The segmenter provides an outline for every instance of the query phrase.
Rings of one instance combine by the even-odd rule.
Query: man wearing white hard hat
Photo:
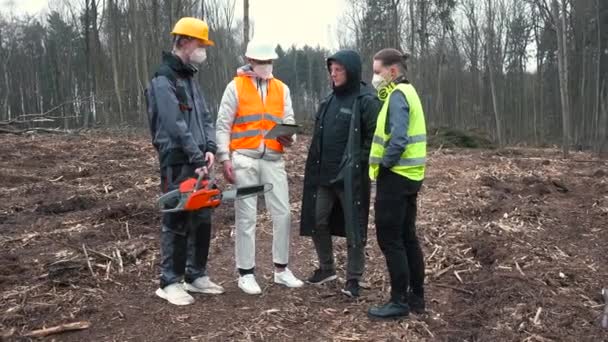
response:
[[[277,124],[294,124],[295,122],[289,88],[272,74],[272,61],[278,57],[275,51],[275,45],[268,42],[254,40],[249,43],[245,54],[248,64],[238,69],[236,77],[228,85],[222,97],[216,125],[217,157],[222,164],[225,179],[238,187],[269,183],[273,185],[273,189],[265,194],[265,203],[272,217],[273,227],[273,242],[274,282],[292,288],[301,287],[304,283],[295,277],[288,267],[291,221],[287,176],[283,158],[284,148],[292,145],[294,139],[290,136],[282,136],[275,139],[266,139],[263,135]],[[255,239],[257,208],[257,196],[235,201],[236,230],[235,253],[239,275],[238,286],[246,293],[254,295],[262,292],[255,278]]]

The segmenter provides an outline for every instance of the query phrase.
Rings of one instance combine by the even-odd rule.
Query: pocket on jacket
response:
[[[350,112],[347,113],[345,112],[341,109],[339,113],[337,115],[337,119],[341,121],[347,122],[351,122],[350,121],[352,117],[352,113]]]

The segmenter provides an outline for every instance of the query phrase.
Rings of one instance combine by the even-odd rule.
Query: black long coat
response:
[[[362,246],[366,244],[370,199],[370,182],[368,174],[368,158],[377,118],[381,105],[373,88],[361,83],[359,93],[353,102],[351,119],[348,140],[340,167],[339,176],[333,181],[333,186],[343,187],[346,206],[343,209],[338,200],[332,209],[329,224],[332,234],[344,237],[352,233],[352,241],[357,246]],[[301,236],[312,236],[316,227],[316,202],[317,190],[319,186],[321,148],[320,143],[322,133],[320,120],[323,116],[334,93],[320,103],[319,109],[315,117],[315,128],[305,168],[304,187],[303,191],[300,232]]]

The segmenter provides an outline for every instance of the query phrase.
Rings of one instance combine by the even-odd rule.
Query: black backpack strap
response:
[[[172,68],[165,64],[162,64],[156,72],[155,71],[154,77],[163,76],[167,78],[171,83],[174,87],[176,91],[176,96],[178,100],[180,109],[182,111],[189,111],[193,109],[188,104],[188,99],[187,95],[186,90],[183,86],[178,85],[178,76],[176,72]]]
[[[158,70],[155,72],[154,77],[163,76],[169,79],[169,81],[175,86],[173,87],[177,87],[177,75],[175,71],[167,65],[165,64],[161,64]]]

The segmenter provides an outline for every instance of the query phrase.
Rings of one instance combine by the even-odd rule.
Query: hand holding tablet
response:
[[[301,127],[300,125],[292,124],[278,124],[272,128],[264,137],[266,139],[276,139],[281,136],[291,137],[293,135],[298,133]]]

